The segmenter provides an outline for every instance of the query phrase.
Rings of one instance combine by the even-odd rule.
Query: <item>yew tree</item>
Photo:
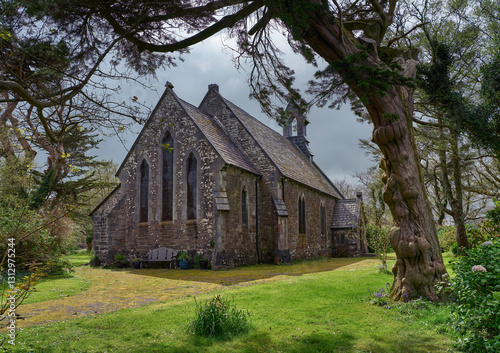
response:
[[[316,94],[315,103],[326,104],[329,100],[334,106],[350,97],[357,97],[368,113],[373,124],[373,140],[384,153],[379,165],[384,171],[382,178],[385,185],[382,197],[392,212],[394,223],[390,232],[391,244],[398,258],[392,270],[395,277],[391,295],[396,301],[407,295],[411,298],[422,296],[431,300],[438,300],[434,285],[446,279],[446,271],[441,254],[432,213],[425,191],[412,125],[417,52],[405,46],[403,40],[408,33],[418,28],[422,24],[395,20],[403,15],[398,6],[403,0],[231,0],[113,1],[91,0],[72,1],[62,0],[12,0],[7,2],[15,4],[25,15],[47,20],[46,30],[54,30],[54,35],[70,47],[75,59],[83,63],[87,60],[88,73],[49,97],[12,79],[0,80],[0,89],[9,90],[40,109],[54,101],[76,96],[91,79],[92,71],[97,71],[95,62],[110,54],[115,65],[124,60],[129,66],[140,71],[149,72],[163,64],[172,64],[177,56],[188,52],[189,47],[223,31],[233,39],[238,60],[248,60],[253,64],[249,80],[253,96],[259,100],[264,111],[275,117],[286,113],[275,106],[276,99],[287,101],[293,99],[301,109],[307,109],[307,104],[294,86],[293,70],[288,67],[275,41],[277,35],[282,34],[290,47],[311,65],[326,62],[327,67],[317,73],[309,92]]]

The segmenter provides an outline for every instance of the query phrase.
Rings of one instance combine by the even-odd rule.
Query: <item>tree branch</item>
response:
[[[387,28],[388,24],[388,21],[387,16],[380,4],[379,1],[375,0],[369,0],[370,3],[375,11],[379,16],[382,22],[382,25],[385,27],[383,28]]]
[[[414,117],[412,118],[413,122],[417,123],[421,125],[430,126],[438,128],[446,128],[450,129],[451,128],[449,125],[437,123],[430,122],[426,122],[418,119]]]
[[[184,8],[178,12],[177,11],[169,12],[168,14],[159,16],[146,16],[141,18],[137,23],[144,24],[148,23],[166,21],[182,17],[193,15],[198,15],[205,13],[211,13],[226,7],[245,3],[249,0],[220,0],[218,1],[214,1],[198,7],[194,7]]]
[[[418,28],[430,23],[431,22],[424,22],[426,23],[422,23],[415,26],[402,35],[392,39],[388,42],[387,47],[389,47],[396,41],[405,37],[413,31]]]
[[[101,11],[101,15],[108,21],[115,31],[118,34],[137,46],[140,51],[148,50],[154,52],[172,52],[183,49],[207,39],[217,33],[226,28],[230,28],[239,21],[253,13],[265,4],[265,0],[257,0],[235,13],[224,17],[217,22],[194,35],[186,39],[172,43],[159,45],[146,42],[136,37],[137,31],[132,32],[122,27],[113,17],[108,11]]]

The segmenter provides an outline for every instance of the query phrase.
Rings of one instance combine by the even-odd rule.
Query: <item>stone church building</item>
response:
[[[171,84],[167,82],[167,88],[117,172],[120,184],[92,213],[94,224],[94,251],[103,264],[111,264],[116,254],[143,258],[149,250],[162,247],[199,254],[210,261],[213,268],[259,263],[286,262],[338,255],[356,255],[366,251],[366,241],[360,227],[359,208],[345,206],[362,200],[346,200],[313,160],[306,134],[307,119],[290,106],[291,119],[283,128],[282,136],[221,96],[218,85],[211,84],[200,105],[196,107],[178,97],[174,92]],[[342,247],[348,250],[339,252]]]

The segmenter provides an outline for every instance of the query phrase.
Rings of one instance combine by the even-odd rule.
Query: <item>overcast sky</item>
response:
[[[165,89],[165,83],[169,80],[174,86],[174,91],[178,96],[194,105],[198,106],[207,91],[209,84],[218,84],[220,94],[270,127],[281,133],[282,131],[275,121],[263,114],[257,101],[249,99],[250,90],[247,83],[248,74],[235,68],[228,50],[224,48],[219,37],[214,37],[193,47],[190,54],[184,56],[185,62],[179,62],[177,67],[166,69],[157,73],[158,81],[152,81],[158,92],[153,94],[139,86],[134,86],[123,90],[124,95],[130,97],[134,96],[154,107]],[[308,116],[310,122],[307,131],[315,161],[331,180],[340,180],[345,179],[353,183],[357,180],[354,176],[356,172],[363,172],[372,164],[358,145],[358,139],[371,137],[371,125],[358,123],[347,105],[340,110],[313,108]],[[105,139],[97,153],[100,158],[111,160],[120,165],[127,152],[117,137]],[[289,53],[286,57],[287,62],[296,72],[298,88],[305,90],[305,84],[317,69],[305,63],[301,58]],[[126,139],[126,148],[130,148],[135,140],[135,135],[129,135]],[[140,131],[140,126],[136,126],[136,131]]]

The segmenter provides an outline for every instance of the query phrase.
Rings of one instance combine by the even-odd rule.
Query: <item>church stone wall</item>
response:
[[[109,225],[108,220],[110,212],[114,209],[122,198],[122,195],[118,189],[104,201],[100,207],[98,211],[93,214],[92,217],[94,224],[94,232],[93,249],[95,254],[102,260],[106,258],[108,251],[108,245],[109,241],[108,237]]]
[[[287,181],[284,188],[285,192],[284,200],[288,211],[288,243],[291,261],[300,260],[305,260],[323,257],[332,257],[332,239],[329,228],[335,203],[335,199],[330,196],[321,193],[291,181]],[[306,234],[299,234],[298,200],[300,195],[304,195],[306,208]],[[320,209],[322,201],[326,208],[326,234],[321,234],[321,224]]]
[[[275,257],[275,231],[276,225],[275,212],[272,203],[272,196],[276,197],[278,192],[278,183],[281,177],[281,173],[244,126],[227,106],[218,93],[218,88],[213,87],[207,95],[201,105],[201,109],[217,117],[228,133],[234,140],[238,141],[238,145],[262,174],[262,180],[259,184],[258,195],[259,231],[259,242],[260,258],[262,262],[273,262]]]
[[[216,244],[215,249],[217,252],[215,267],[234,266],[239,266],[249,264],[254,264],[258,262],[258,258],[256,242],[256,231],[257,227],[256,218],[256,186],[257,176],[247,173],[235,168],[230,167],[225,170],[224,177],[224,183],[226,190],[229,203],[230,211],[220,212],[224,228],[222,231],[223,235],[221,244]],[[247,192],[247,224],[243,225],[242,198],[244,187]]]
[[[107,253],[104,257],[104,245],[99,245],[99,256],[103,262],[110,263],[116,254],[144,257],[150,249],[163,246],[180,250],[189,250],[193,253],[198,251],[205,257],[210,258],[212,254],[211,241],[214,235],[214,194],[220,170],[224,164],[220,157],[191,119],[187,115],[173,96],[168,94],[162,99],[119,172],[119,176],[122,186],[120,191],[121,199],[108,216],[99,222],[108,222],[108,236]],[[165,222],[161,222],[161,177],[160,173],[162,148],[160,142],[168,129],[174,138],[174,193],[173,220]],[[185,186],[186,188],[185,162],[191,151],[197,159],[198,176],[197,220],[187,220]],[[149,166],[149,206],[147,223],[139,223],[139,173],[138,169],[144,158]],[[100,208],[97,213],[106,215],[106,208]]]

